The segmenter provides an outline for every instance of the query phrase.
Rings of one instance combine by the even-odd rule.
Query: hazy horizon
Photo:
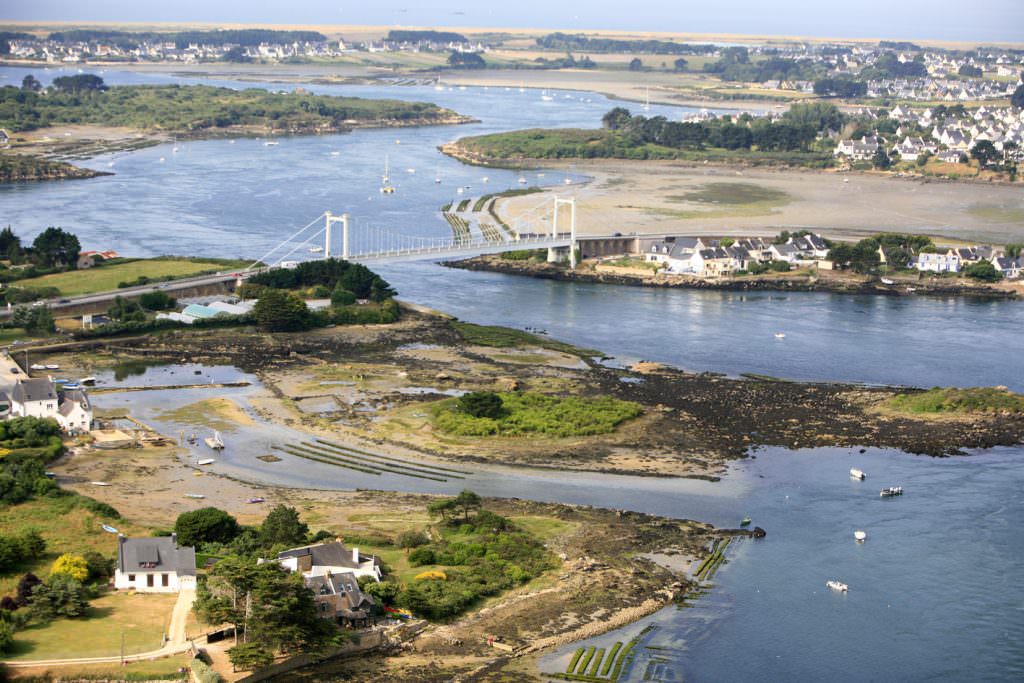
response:
[[[917,39],[969,42],[1024,42],[1024,0],[977,0],[968,4],[955,0],[933,0],[927,3],[893,3],[889,0],[860,0],[856,8],[846,7],[842,15],[816,2],[812,5],[804,0],[733,0],[729,3],[713,4],[691,0],[635,0],[627,6],[590,6],[585,9],[533,0],[470,8],[454,0],[422,0],[414,4],[406,1],[382,0],[367,8],[342,0],[296,0],[286,5],[253,5],[242,0],[180,0],[172,4],[151,5],[130,0],[99,0],[80,2],[65,0],[19,0],[0,8],[0,20],[30,21],[228,23],[327,25],[331,24],[544,29],[650,31],[678,33],[712,33],[847,38]]]

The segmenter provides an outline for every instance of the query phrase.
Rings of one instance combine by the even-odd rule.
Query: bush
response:
[[[979,281],[986,282],[996,282],[1002,279],[1002,273],[998,271],[992,263],[988,261],[980,261],[967,266],[963,271],[964,275],[969,278]]]
[[[42,621],[49,621],[58,617],[67,617],[72,618],[84,616],[88,607],[88,603],[85,589],[79,581],[64,573],[55,573],[34,588],[30,599],[30,603],[33,614]]]
[[[503,403],[502,398],[495,392],[484,391],[480,392],[469,392],[458,399],[457,404],[459,410],[475,418],[485,418],[498,419],[504,416]]]
[[[269,331],[282,332],[304,330],[312,326],[312,318],[305,302],[292,293],[277,289],[265,289],[253,308],[253,314],[260,325]]]
[[[211,668],[209,664],[197,656],[190,662],[190,667],[198,683],[219,683],[223,680],[219,674]]]
[[[176,300],[164,292],[160,291],[154,291],[142,294],[139,299],[139,305],[144,309],[152,311],[159,311],[173,309],[176,305]]]
[[[436,564],[436,555],[433,549],[428,547],[420,547],[412,550],[408,557],[410,565],[415,567],[419,566]]]
[[[85,558],[79,555],[75,555],[70,553],[65,553],[58,557],[51,567],[51,576],[61,574],[63,574],[80,583],[85,581],[89,576],[89,567]]]
[[[333,306],[348,306],[356,303],[357,299],[354,293],[346,289],[339,284],[331,293],[330,298]]]

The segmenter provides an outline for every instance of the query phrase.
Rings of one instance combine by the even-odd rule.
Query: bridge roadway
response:
[[[474,241],[467,244],[441,247],[403,249],[350,255],[348,260],[369,265],[375,264],[421,260],[441,260],[458,259],[519,249],[568,248],[572,242],[569,234],[561,234],[554,239],[549,235],[525,235],[518,241],[493,243]],[[80,309],[104,310],[116,297],[135,298],[149,292],[162,291],[174,296],[180,292],[228,284],[267,269],[259,268],[246,271],[223,272],[72,297],[66,297],[42,300],[59,318],[62,312],[79,314]],[[583,258],[645,251],[645,243],[662,237],[657,235],[615,235],[609,236],[577,236],[576,241],[581,250]],[[6,308],[0,308],[0,320],[8,318],[12,312]]]

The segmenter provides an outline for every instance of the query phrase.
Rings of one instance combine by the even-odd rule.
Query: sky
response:
[[[287,2],[266,2],[247,0],[0,0],[0,20],[130,22],[207,22],[291,24],[333,24],[553,28],[574,30],[603,29],[697,33],[729,33],[850,38],[924,39],[978,42],[1024,42],[1024,0],[784,0],[653,0],[552,2],[548,0],[378,0],[369,3],[350,0],[291,0]]]

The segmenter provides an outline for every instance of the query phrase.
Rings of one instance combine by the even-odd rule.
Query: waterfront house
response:
[[[804,259],[823,259],[828,255],[829,249],[828,245],[820,235],[814,234],[810,234],[800,237],[792,237],[786,242],[797,249],[799,258]]]
[[[359,553],[358,548],[348,549],[339,540],[317,544],[286,550],[278,554],[277,561],[291,572],[300,572],[304,576],[318,576],[350,572],[357,577],[370,576],[379,581],[382,577],[379,558]]]
[[[58,407],[59,398],[55,386],[50,380],[41,378],[23,379],[15,384],[10,396],[12,417],[28,417],[47,418],[54,417]]]
[[[1013,258],[1005,256],[995,256],[990,260],[994,267],[1007,279],[1019,279],[1024,271],[1024,257]]]
[[[783,261],[789,263],[793,263],[800,259],[800,250],[792,244],[788,243],[784,244],[773,244],[770,249],[773,261]]]
[[[322,618],[331,619],[349,627],[365,627],[369,625],[370,611],[376,603],[372,598],[361,591],[355,574],[351,572],[336,573],[328,571],[323,574],[304,577],[304,584],[313,593],[318,615]]]
[[[81,433],[88,432],[92,426],[93,412],[88,396],[85,391],[78,389],[64,390],[55,416],[63,431],[70,433]]]
[[[846,157],[853,160],[859,161],[870,160],[876,153],[880,146],[876,138],[872,137],[866,137],[861,140],[843,140],[838,143],[833,153],[834,157]]]
[[[176,533],[167,537],[145,538],[129,538],[120,534],[118,538],[118,554],[114,580],[116,589],[150,593],[176,593],[182,590],[194,590],[196,586],[196,563],[194,547],[178,547]]]
[[[960,265],[959,258],[950,251],[945,253],[919,253],[912,265],[919,271],[926,271],[940,273],[944,273],[948,272],[955,273],[959,271]]]
[[[699,238],[667,236],[661,241],[653,243],[646,254],[647,262],[665,263],[676,261],[687,260],[696,250],[708,248],[706,244]]]

